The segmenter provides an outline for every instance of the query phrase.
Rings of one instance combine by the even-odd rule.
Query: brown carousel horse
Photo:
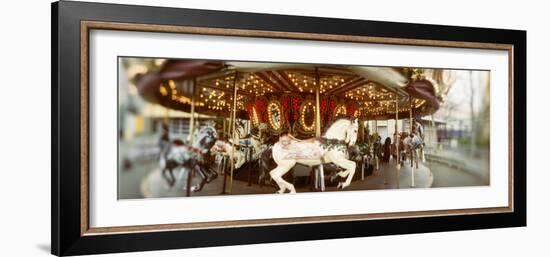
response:
[[[207,161],[204,160],[217,139],[217,133],[214,127],[210,126],[207,126],[200,129],[198,133],[194,135],[194,139],[192,145],[186,145],[182,140],[176,139],[169,142],[162,143],[163,147],[161,151],[159,163],[163,178],[165,179],[170,187],[172,187],[181,179],[176,179],[173,173],[174,170],[181,169],[180,174],[192,174],[197,171],[201,179],[198,185],[193,186],[193,191],[200,191],[206,183],[210,182],[217,177],[217,173],[207,165]],[[181,188],[186,190],[186,186]]]

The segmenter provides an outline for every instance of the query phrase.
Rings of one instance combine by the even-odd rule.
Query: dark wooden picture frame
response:
[[[526,35],[525,31],[352,20],[215,11],[61,1],[52,4],[52,86],[52,210],[52,255],[69,255],[152,250],[323,239],[492,228],[526,226]],[[245,224],[230,222],[184,225],[154,225],[100,229],[88,227],[88,139],[88,55],[87,42],[89,29],[102,29],[134,31],[259,37],[411,45],[493,49],[503,49],[508,51],[510,56],[509,119],[510,206],[506,208],[494,208],[442,211],[438,213],[413,212],[382,215],[350,215],[334,218],[317,217],[251,221]]]

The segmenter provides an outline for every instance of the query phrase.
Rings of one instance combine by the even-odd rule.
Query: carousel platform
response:
[[[409,162],[402,163],[398,171],[396,162],[392,159],[389,163],[381,163],[378,171],[374,171],[372,174],[361,179],[361,173],[360,169],[356,172],[358,179],[354,180],[344,191],[365,190],[390,189],[431,188],[434,180],[432,172],[423,163],[419,163],[418,169],[415,169],[414,178],[414,186],[412,186],[412,170]],[[171,197],[184,197],[187,192],[176,185],[171,188],[167,186],[166,182],[162,177],[159,169],[154,169],[141,181],[141,191],[144,197],[148,198]],[[270,194],[275,193],[277,189],[272,186],[261,186],[257,184],[253,184],[249,186],[247,182],[234,179],[233,183],[232,192],[227,194],[237,195],[256,194]],[[221,195],[223,186],[223,175],[220,176],[204,186],[202,190],[198,192],[192,192],[192,196],[210,196]],[[307,187],[298,187],[296,192],[313,192]],[[335,186],[327,186],[325,191],[338,191]],[[226,188],[229,192],[229,178],[228,176]]]
[[[393,158],[387,163],[381,163],[378,171],[374,171],[370,176],[365,177],[365,179],[352,182],[350,186],[345,190],[362,190],[385,189],[428,188],[432,186],[434,179],[433,175],[430,169],[422,163],[419,163],[419,167],[415,169],[414,178],[414,186],[412,186],[412,175],[411,177],[412,170],[409,162],[407,161],[401,164],[399,171],[397,168],[397,164]],[[399,182],[399,187],[397,183],[397,182]]]

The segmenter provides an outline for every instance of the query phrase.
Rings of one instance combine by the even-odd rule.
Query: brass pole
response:
[[[398,170],[400,167],[400,160],[399,141],[398,122],[399,104],[399,96],[396,90],[396,99],[395,104],[396,102],[395,117],[395,138],[396,152],[397,164]]]
[[[415,185],[415,179],[414,175],[415,171],[415,160],[414,155],[416,152],[416,150],[411,150],[411,187],[414,187]],[[410,115],[409,116],[410,133],[412,136],[413,130],[413,99],[411,95],[409,98],[410,112],[409,110]]]
[[[163,122],[167,125],[168,125],[169,115],[169,109],[166,107],[164,107],[164,113]]]
[[[412,135],[413,131],[413,119],[412,121],[413,117],[413,102],[412,97],[409,98],[410,112],[409,110],[410,114],[410,119],[409,123],[410,127],[410,132]]]
[[[363,143],[364,141],[364,120],[360,120],[359,123],[360,142]]]
[[[227,120],[224,116],[223,119],[223,123],[222,121],[223,129],[222,128],[224,136],[227,136],[227,132],[226,125]]]
[[[194,77],[192,82],[191,89],[191,105],[189,133],[188,144],[190,146],[192,146],[193,142],[194,125],[195,107],[195,83],[196,81]],[[189,197],[191,196],[191,183],[193,175],[193,168],[188,171],[187,177],[186,196]]]
[[[231,128],[231,137],[234,141],[235,139],[235,129],[236,117],[237,99],[237,95],[238,87],[237,86],[238,72],[235,72],[233,85],[234,85],[233,101],[232,114],[230,126]],[[230,155],[230,176],[229,193],[232,193],[233,181],[233,175],[235,167],[234,158],[234,151],[236,151],[235,145],[238,143],[233,141],[234,146],[232,151]]]
[[[320,81],[318,68],[316,66],[315,71],[316,78],[315,76],[316,82],[316,94],[315,117],[315,132],[316,138],[320,138],[321,136],[321,127],[320,108]]]
[[[364,120],[360,120],[359,123],[359,136],[361,144],[364,144]],[[364,180],[364,174],[365,160],[364,155],[361,154],[361,180]]]
[[[195,115],[195,84],[196,80],[194,78],[192,83],[191,102],[190,120],[189,133],[189,141],[188,139],[190,146],[193,142],[193,139]]]
[[[397,159],[396,178],[397,189],[399,189],[400,185],[400,168],[401,164],[400,159],[400,153],[399,146],[400,140],[398,128],[398,124],[397,124],[399,119],[398,115],[399,111],[399,95],[396,89],[396,95],[395,93],[396,99],[396,109],[395,118],[396,122],[395,126],[396,134],[396,151],[397,151],[396,155]]]
[[[321,126],[320,105],[320,78],[318,68],[317,66],[315,69],[315,95],[316,99],[315,108],[315,137],[320,139],[321,135]],[[321,164],[318,169],[319,175],[320,186],[320,190],[323,191],[325,190],[323,165]],[[321,157],[321,163],[323,159]]]
[[[433,144],[432,142],[433,150],[434,152],[437,148],[437,129],[435,124],[433,112],[431,115],[431,122],[433,133],[432,131],[432,136]]]

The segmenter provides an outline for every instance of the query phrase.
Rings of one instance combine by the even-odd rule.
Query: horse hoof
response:
[[[340,190],[344,188],[343,183],[340,182],[337,186],[337,190]]]

